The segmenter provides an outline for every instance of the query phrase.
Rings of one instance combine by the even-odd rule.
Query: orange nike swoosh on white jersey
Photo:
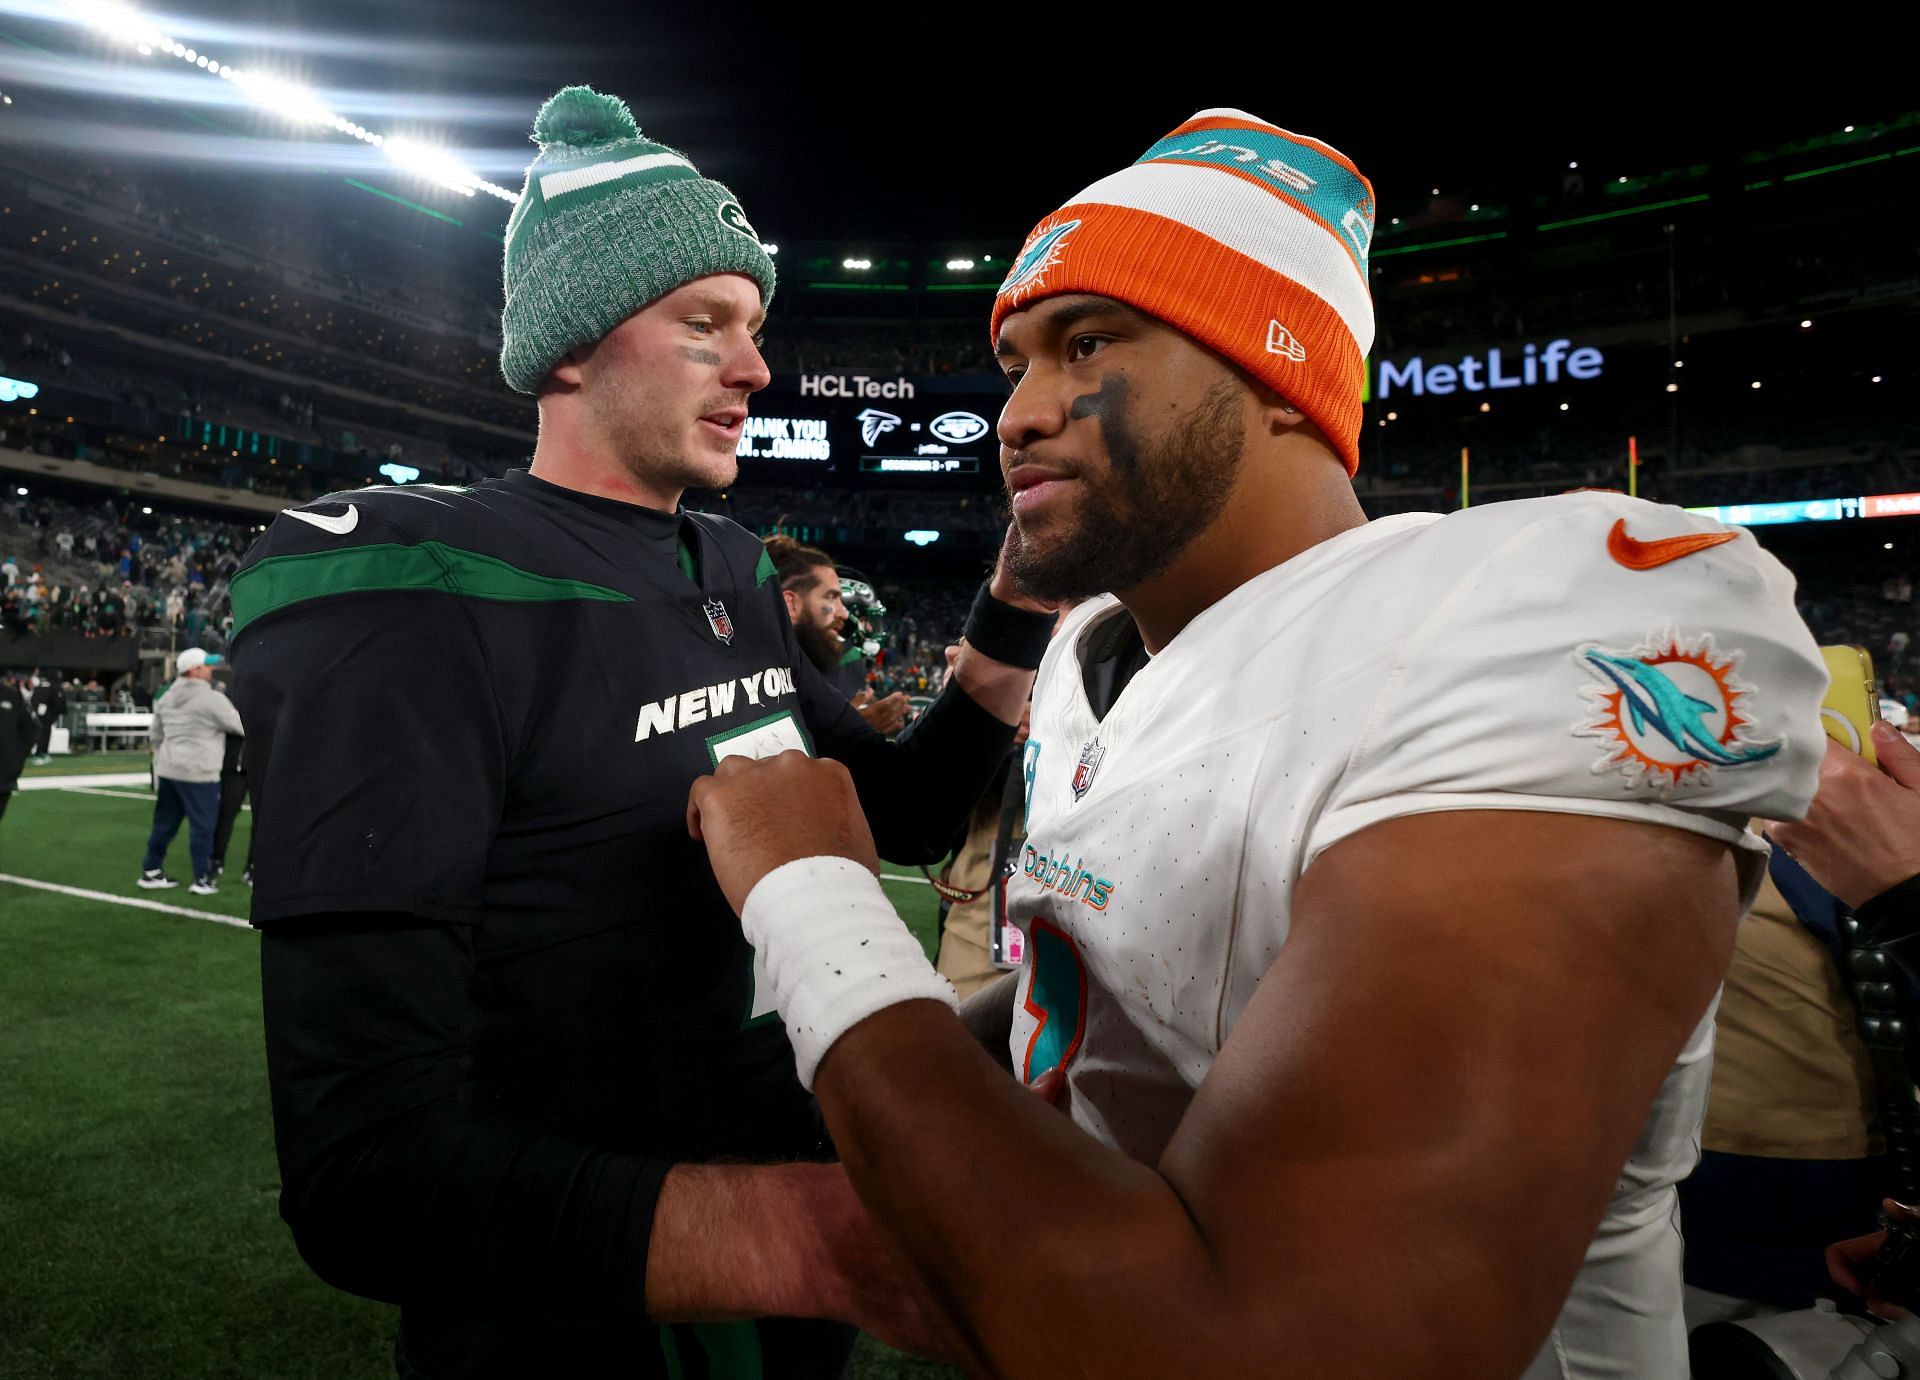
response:
[[[1663,539],[1641,540],[1629,536],[1626,531],[1626,522],[1623,517],[1615,522],[1609,532],[1606,545],[1609,555],[1620,565],[1633,570],[1650,570],[1707,549],[1735,540],[1740,533],[1733,531],[1687,534]]]

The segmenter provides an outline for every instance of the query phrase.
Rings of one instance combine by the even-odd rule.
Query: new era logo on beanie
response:
[[[1130,167],[1094,183],[1035,227],[996,296],[990,328],[996,340],[1005,315],[1043,298],[1081,292],[1113,297],[1168,323],[1273,387],[1320,427],[1352,473],[1357,467],[1364,363],[1375,333],[1366,265],[1376,210],[1371,186],[1346,157],[1322,142],[1281,129],[1241,110],[1202,110],[1148,150]]]
[[[505,234],[502,372],[515,390],[532,393],[567,352],[600,339],[633,313],[688,282],[716,273],[741,272],[757,282],[764,308],[775,290],[775,268],[737,200],[724,185],[702,178],[686,156],[642,136],[625,102],[583,86],[565,88],[542,106],[531,137],[540,148]]]

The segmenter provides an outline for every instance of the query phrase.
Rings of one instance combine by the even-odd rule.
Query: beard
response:
[[[699,410],[678,424],[673,420],[686,405],[684,397],[677,408],[632,375],[610,374],[601,376],[594,409],[611,449],[636,482],[652,487],[677,489],[726,487],[738,477],[738,462],[732,453],[696,448],[689,437],[703,415],[747,404],[745,394],[729,393],[699,404]]]
[[[831,671],[838,666],[847,644],[831,628],[810,622],[795,623],[796,639],[811,662],[822,672]]]
[[[1095,595],[1134,588],[1162,572],[1221,514],[1231,493],[1245,439],[1238,384],[1224,379],[1209,389],[1189,415],[1152,440],[1124,435],[1131,427],[1130,418],[1118,418],[1115,427],[1131,445],[1137,461],[1124,468],[1111,468],[1102,479],[1077,474],[1083,489],[1071,513],[1058,521],[1058,534],[1026,533],[1014,519],[1016,541],[1009,553],[1009,570],[1024,592],[1050,602],[1078,601]],[[1122,449],[1109,441],[1109,454]]]

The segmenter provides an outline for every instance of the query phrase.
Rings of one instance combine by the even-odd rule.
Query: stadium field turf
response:
[[[244,925],[250,891],[238,880],[251,819],[241,814],[219,896],[140,891],[134,884],[151,816],[151,796],[140,785],[17,791],[0,828],[0,1180],[0,1375],[15,1380],[129,1376],[376,1380],[390,1376],[395,1309],[332,1290],[307,1271],[280,1219],[259,1011],[257,934]],[[856,1380],[937,1380],[954,1372],[897,1354],[864,1337],[849,1374]],[[923,941],[932,941],[938,902],[926,884],[888,882],[887,891]],[[42,776],[144,771],[145,753],[59,758]],[[172,876],[189,876],[184,828],[168,859]]]

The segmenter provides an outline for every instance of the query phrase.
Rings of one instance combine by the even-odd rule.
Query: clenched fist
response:
[[[819,855],[850,858],[878,874],[877,851],[850,775],[839,762],[813,759],[794,749],[766,759],[725,758],[711,775],[695,780],[688,805],[688,829],[693,838],[706,844],[714,872],[730,905],[738,914],[755,885],[769,873],[788,862]]]

